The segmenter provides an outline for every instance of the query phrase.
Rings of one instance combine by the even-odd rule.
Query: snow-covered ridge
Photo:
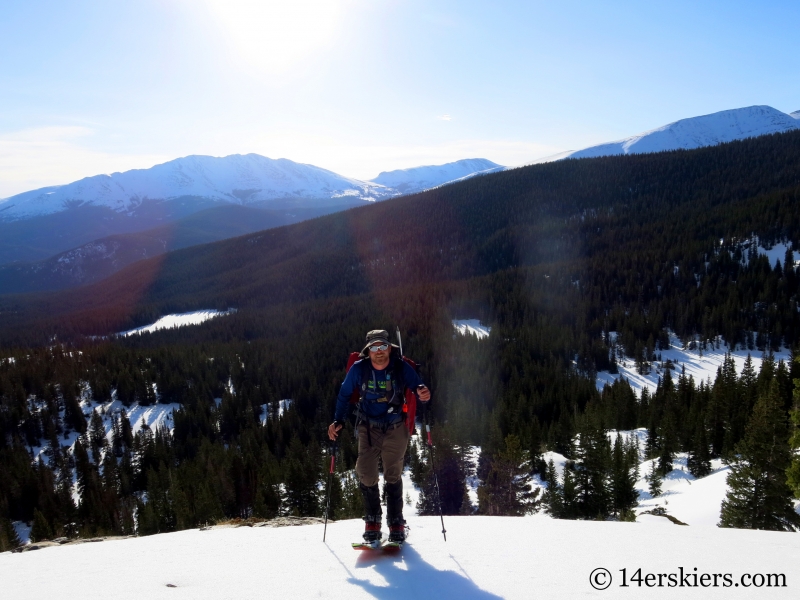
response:
[[[226,311],[212,310],[203,310],[184,313],[166,315],[155,322],[149,325],[118,333],[117,335],[124,336],[129,336],[135,334],[148,333],[160,330],[200,324],[210,319],[235,313],[237,309],[230,309]]]
[[[286,199],[328,199],[343,197],[370,200],[396,195],[382,186],[345,177],[321,168],[284,159],[275,160],[255,154],[226,156],[222,158],[194,155],[173,160],[150,168],[90,177],[65,185],[30,191],[8,198],[0,203],[0,215],[7,220],[23,218],[62,211],[71,206],[87,204],[107,207],[119,212],[130,212],[147,200],[165,200],[189,196],[242,205]]]
[[[656,152],[683,149],[692,149],[769,134],[789,132],[800,128],[800,110],[790,115],[768,106],[751,106],[737,109],[726,110],[706,115],[683,119],[657,128],[616,141],[605,143],[574,151],[567,151],[538,160],[529,164],[536,164],[572,158],[588,158],[604,156]]]
[[[148,201],[160,201],[188,197],[200,198],[224,203],[266,206],[279,202],[303,200],[325,206],[352,200],[375,201],[443,184],[474,172],[499,167],[486,159],[469,159],[438,166],[428,166],[381,174],[374,181],[363,181],[342,176],[325,169],[284,159],[271,159],[257,154],[237,155],[223,157],[191,155],[148,168],[88,177],[66,185],[49,187],[22,193],[0,201],[0,220],[15,220],[59,212],[72,207],[87,205],[107,207],[118,212],[131,213]]]
[[[488,171],[502,169],[502,166],[486,159],[476,158],[463,160],[436,166],[425,166],[379,173],[377,177],[369,181],[393,189],[404,194],[417,192]]]

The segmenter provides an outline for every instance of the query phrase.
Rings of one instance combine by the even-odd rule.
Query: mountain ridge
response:
[[[470,158],[440,165],[423,166],[382,172],[370,181],[399,191],[405,194],[420,191],[462,179],[463,177],[482,173],[488,170],[496,169],[502,166],[487,159],[477,158]]]
[[[415,192],[460,178],[472,172],[499,167],[496,163],[483,159],[466,159],[441,165],[431,165],[381,173],[375,180],[365,181],[343,176],[322,168],[285,159],[274,159],[251,153],[219,157],[191,155],[156,165],[150,168],[90,176],[61,186],[51,186],[25,192],[0,200],[0,221],[12,221],[61,212],[70,208],[89,205],[107,207],[119,213],[134,214],[148,204],[185,198],[198,198],[219,203],[275,209],[301,207],[305,208],[375,201]],[[389,180],[398,187],[382,184],[383,180]]]
[[[637,134],[611,142],[604,143],[573,151],[566,151],[535,162],[548,162],[570,158],[591,158],[624,154],[638,154],[682,149],[687,150],[716,145],[727,142],[776,133],[783,133],[800,128],[800,111],[788,114],[766,105],[757,105],[727,110],[683,119]]]

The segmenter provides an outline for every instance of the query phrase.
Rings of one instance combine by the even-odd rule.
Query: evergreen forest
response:
[[[800,131],[689,151],[562,161],[499,172],[417,194],[219,242],[176,251],[135,263],[97,284],[55,293],[0,296],[0,552],[19,544],[11,521],[32,523],[31,539],[174,531],[232,519],[323,515],[329,447],[326,433],[349,353],[362,347],[366,330],[401,327],[405,353],[417,361],[434,397],[428,415],[436,443],[435,468],[423,445],[412,445],[406,457],[421,494],[418,509],[427,514],[462,514],[516,515],[543,509],[560,518],[632,519],[638,451],[659,460],[648,478],[655,493],[676,452],[689,452],[689,468],[698,478],[708,473],[711,459],[722,458],[731,465],[731,491],[720,512],[722,526],[783,530],[800,528],[792,497],[800,497],[800,401],[794,385],[800,364],[773,360],[770,353],[800,345],[800,272]],[[697,381],[658,357],[673,335],[689,347],[728,346],[766,357],[757,372],[750,361],[739,374],[728,356],[714,381]],[[360,517],[360,499],[353,470],[357,451],[350,427],[341,438],[331,492],[331,518]],[[166,314],[213,308],[236,311],[198,326],[120,338],[112,334],[150,323]],[[638,397],[623,379],[599,392],[595,384],[597,371],[615,372],[623,355],[641,372],[660,371],[659,387]],[[132,407],[176,403],[172,429],[141,427],[127,417]],[[454,334],[452,319],[477,318],[492,328],[488,339]],[[606,432],[647,428],[646,449]],[[541,456],[550,449],[569,458],[561,477]],[[786,244],[784,257],[772,263],[756,249]],[[541,497],[526,490],[533,475],[548,483]],[[479,479],[478,505],[471,505],[465,481]],[[475,473],[466,457],[472,446],[483,448]]]

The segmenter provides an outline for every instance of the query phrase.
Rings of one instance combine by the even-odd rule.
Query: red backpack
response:
[[[413,390],[404,386],[404,404],[402,410],[410,435],[415,432],[416,404],[417,398]],[[358,352],[352,352],[349,356],[346,369],[347,374],[356,361],[365,358]],[[352,394],[350,400],[350,405],[358,405],[361,399],[361,394],[359,389],[355,389]],[[412,360],[402,355],[401,360],[417,371],[417,364]]]

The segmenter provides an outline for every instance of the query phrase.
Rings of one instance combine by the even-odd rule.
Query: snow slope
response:
[[[601,156],[640,153],[646,153],[680,149],[691,149],[774,133],[782,133],[800,128],[797,118],[767,106],[752,106],[743,108],[727,110],[707,115],[683,119],[643,133],[620,140],[591,147],[568,153],[562,158],[588,158]]]
[[[651,518],[647,523],[559,521],[546,518],[480,517],[446,517],[447,541],[443,541],[439,517],[412,517],[409,544],[397,555],[356,552],[348,546],[360,537],[364,522],[355,520],[328,523],[326,544],[322,542],[323,524],[280,528],[261,527],[213,528],[136,538],[48,548],[33,552],[0,554],[0,573],[5,597],[20,599],[55,597],[75,597],[106,600],[175,599],[333,598],[346,600],[428,598],[470,600],[545,598],[555,600],[583,597],[613,598],[686,597],[709,598],[797,598],[798,590],[797,565],[800,560],[800,536],[787,533],[663,526],[664,519]],[[629,582],[621,588],[623,568],[629,580],[640,567],[644,578],[648,573],[679,573],[700,574],[731,574],[731,588],[745,574],[786,574],[786,586],[760,590],[728,589],[718,576],[718,586],[695,589],[655,589]],[[607,590],[595,591],[589,579],[595,569],[608,569],[613,580]],[[606,581],[598,572],[594,580],[598,584]]]
[[[373,183],[392,188],[403,194],[408,194],[424,190],[467,177],[505,168],[487,159],[476,158],[462,160],[437,166],[424,166],[380,173],[376,178],[369,180]]]
[[[226,311],[213,310],[209,309],[186,313],[170,314],[160,318],[155,322],[149,325],[122,332],[116,335],[125,336],[129,336],[134,334],[154,332],[163,329],[169,329],[191,325],[195,325],[200,324],[210,319],[235,313],[236,309],[230,309]]]
[[[480,320],[476,319],[465,319],[457,320],[458,319],[452,321],[453,326],[457,332],[463,335],[471,334],[475,336],[480,340],[489,336],[491,331],[491,327],[481,324]]]

